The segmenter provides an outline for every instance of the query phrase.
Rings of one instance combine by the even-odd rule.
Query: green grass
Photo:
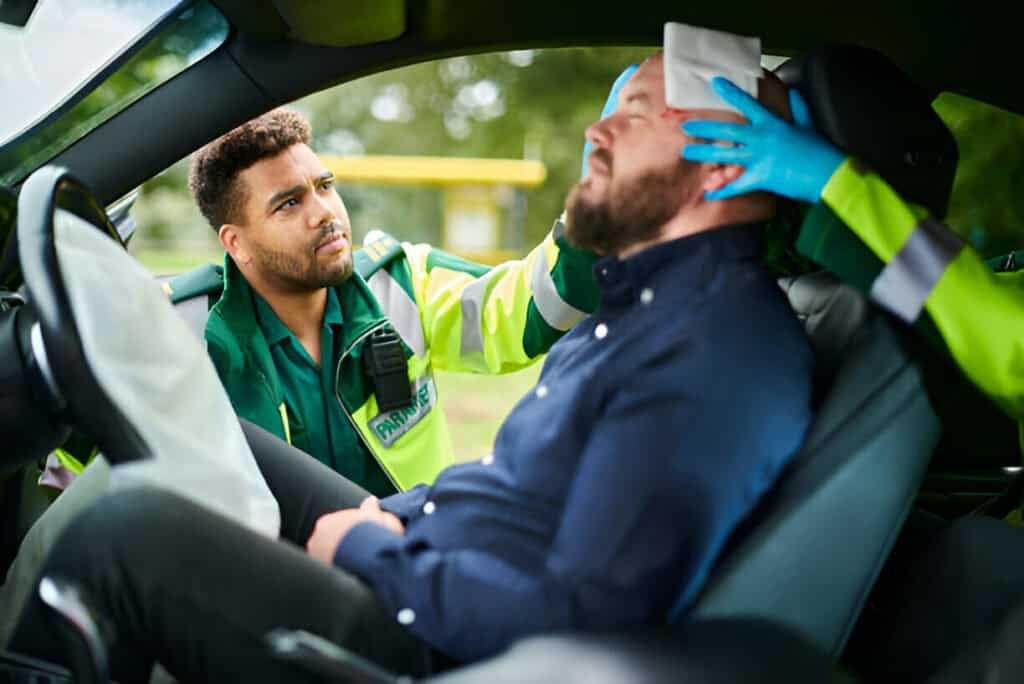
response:
[[[531,367],[515,373],[499,376],[474,375],[439,371],[435,373],[438,390],[450,426],[456,457],[459,462],[481,458],[490,453],[499,427],[515,404],[535,385],[542,365],[538,362]]]
[[[223,253],[214,251],[208,252],[186,252],[142,249],[137,251],[132,251],[133,256],[141,262],[150,271],[157,276],[173,275],[189,270],[206,263],[223,263]]]

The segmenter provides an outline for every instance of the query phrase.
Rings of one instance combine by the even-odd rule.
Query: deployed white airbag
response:
[[[147,485],[169,490],[266,536],[277,537],[280,530],[280,510],[254,459],[225,391],[205,350],[173,308],[157,281],[116,243],[89,224],[67,211],[58,210],[53,224],[58,260],[87,360],[100,386],[148,445],[153,458],[116,466],[112,471],[111,489]]]

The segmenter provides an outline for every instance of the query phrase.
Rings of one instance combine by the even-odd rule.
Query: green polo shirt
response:
[[[321,334],[321,358],[326,362],[318,366],[293,333],[282,322],[270,306],[254,291],[258,321],[269,347],[272,359],[280,379],[286,405],[292,444],[377,496],[385,496],[397,492],[388,477],[362,442],[345,413],[335,391],[335,371],[339,355],[344,351],[336,341],[343,337],[340,329],[344,322],[341,307],[333,288],[327,288],[327,298]]]

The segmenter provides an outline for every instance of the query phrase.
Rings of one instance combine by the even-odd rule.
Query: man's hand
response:
[[[359,508],[344,509],[321,516],[317,521],[312,534],[306,544],[307,553],[314,558],[332,566],[336,550],[346,535],[357,525],[364,522],[370,522],[381,526],[398,535],[404,535],[404,527],[398,517],[391,513],[382,510],[376,497],[371,496],[364,500]]]
[[[728,143],[734,145],[688,144],[682,151],[682,157],[693,162],[737,164],[745,168],[744,174],[726,186],[705,195],[710,200],[725,199],[749,192],[766,191],[812,203],[817,202],[826,184],[844,160],[846,156],[814,132],[806,103],[796,90],[790,90],[790,105],[795,125],[786,122],[762,106],[758,101],[723,77],[714,77],[712,87],[719,96],[749,120],[749,124],[708,121],[688,121],[681,126],[688,136]]]

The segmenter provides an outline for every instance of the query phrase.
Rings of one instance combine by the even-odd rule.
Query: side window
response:
[[[11,184],[18,182],[55,155],[156,87],[212,53],[227,38],[229,26],[223,16],[208,2],[197,2],[178,10],[179,0],[156,0],[147,3],[112,0],[42,0],[26,29],[0,26],[0,91],[4,96],[0,112],[0,183]]]
[[[1024,117],[959,95],[944,93],[934,102],[934,107],[952,131],[959,147],[960,159],[947,219],[950,226],[987,257],[1003,254],[1024,247]]]
[[[382,229],[403,240],[426,242],[481,264],[520,257],[541,240],[563,209],[566,195],[580,177],[584,129],[598,117],[612,82],[627,65],[640,61],[654,51],[648,48],[589,48],[517,51],[454,57],[382,72],[319,92],[288,105],[306,116],[312,125],[314,150],[337,178],[336,188],[347,207],[357,245],[373,229]],[[223,257],[214,229],[204,223],[187,189],[188,160],[183,160],[144,185],[134,213],[139,227],[129,249],[154,272],[166,276]],[[435,376],[454,435],[459,459],[479,458],[491,450],[496,430],[511,407],[534,383],[540,365],[501,377],[437,372]]]

